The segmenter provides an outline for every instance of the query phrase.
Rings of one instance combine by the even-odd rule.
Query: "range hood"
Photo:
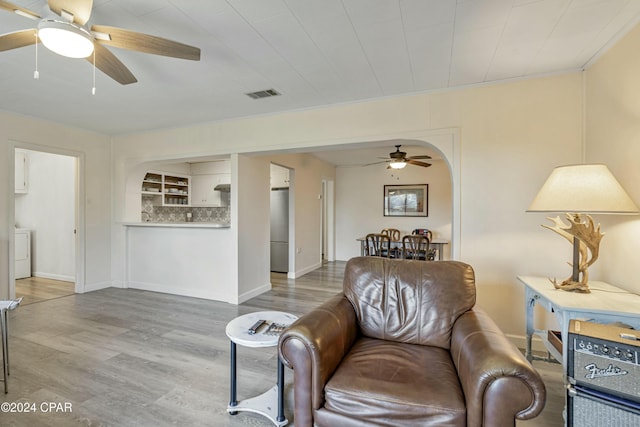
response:
[[[214,190],[222,192],[230,192],[230,184],[219,184],[214,187]]]

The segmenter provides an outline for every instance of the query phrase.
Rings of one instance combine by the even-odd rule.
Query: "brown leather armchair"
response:
[[[539,414],[544,407],[546,391],[540,376],[485,312],[475,306],[476,293],[473,269],[469,265],[454,261],[429,262],[368,257],[350,259],[346,268],[342,294],[337,295],[290,326],[279,338],[280,358],[294,373],[294,422],[296,427],[315,426],[466,426],[503,427],[515,425],[515,419],[530,419]]]

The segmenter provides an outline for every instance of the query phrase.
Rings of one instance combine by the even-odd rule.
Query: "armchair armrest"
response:
[[[461,382],[466,400],[468,426],[502,427],[515,425],[515,419],[529,419],[538,415],[545,406],[546,389],[540,376],[513,343],[511,343],[490,317],[481,309],[475,307],[458,318],[453,327],[451,345],[451,354]]]
[[[294,370],[294,414],[296,426],[312,426],[313,410],[317,409],[324,404],[324,386],[353,344],[359,332],[356,315],[351,304],[343,294],[339,294],[295,322],[285,330],[279,339],[278,350],[283,363]]]

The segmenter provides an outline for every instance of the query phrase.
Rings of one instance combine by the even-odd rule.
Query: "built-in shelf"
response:
[[[167,174],[160,172],[148,172],[143,179],[141,189],[141,194],[148,195],[158,196],[158,201],[157,205],[162,206],[190,206],[190,185],[191,177],[186,175]]]

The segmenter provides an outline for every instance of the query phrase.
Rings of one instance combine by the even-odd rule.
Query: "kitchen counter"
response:
[[[225,223],[191,223],[124,222],[126,245],[126,259],[124,287],[236,303],[238,298],[233,275],[235,239],[234,229]]]
[[[153,227],[176,228],[230,228],[230,224],[226,223],[219,223],[197,222],[125,222],[121,225],[132,227]]]

